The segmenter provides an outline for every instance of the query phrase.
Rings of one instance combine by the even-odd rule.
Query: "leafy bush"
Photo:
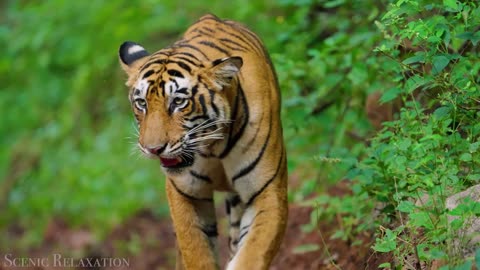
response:
[[[307,195],[341,179],[356,162],[356,157],[361,154],[364,148],[364,139],[371,128],[364,114],[364,101],[367,93],[380,89],[382,82],[374,72],[379,68],[377,62],[371,58],[371,48],[382,39],[373,22],[385,8],[383,3],[376,1],[281,1],[282,5],[291,11],[287,16],[281,17],[276,45],[273,51],[273,59],[276,65],[284,95],[283,113],[285,136],[288,143],[289,163],[290,170],[297,168],[296,172],[301,179],[300,191],[293,194],[296,200],[301,200]]]
[[[381,100],[385,102],[398,98],[406,105],[399,111],[398,120],[385,123],[385,128],[376,135],[367,151],[367,155],[349,175],[356,178],[355,196],[361,196],[382,204],[383,208],[375,223],[382,229],[373,248],[379,252],[394,252],[400,265],[406,265],[403,259],[406,254],[414,254],[418,263],[431,264],[433,260],[443,260],[452,265],[463,263],[465,259],[458,243],[464,244],[469,239],[459,239],[458,231],[469,225],[469,218],[480,215],[480,203],[468,201],[449,212],[445,206],[446,198],[475,184],[480,180],[480,160],[479,141],[480,135],[479,108],[480,102],[479,79],[480,63],[477,43],[480,39],[480,7],[474,2],[443,1],[443,3],[431,3],[427,1],[398,1],[390,5],[378,26],[383,31],[385,40],[375,50],[391,67],[380,75],[391,80],[390,87],[386,88]],[[449,223],[449,216],[461,217]],[[365,211],[364,216],[371,216],[371,212]]]

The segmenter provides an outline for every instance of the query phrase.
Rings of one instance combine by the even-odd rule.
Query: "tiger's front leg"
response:
[[[238,233],[234,234],[238,237],[231,242],[236,245],[233,249],[237,251],[227,266],[226,270],[236,270],[247,269],[252,270],[259,269],[263,270],[268,269],[281,244],[284,234],[286,226],[288,213],[287,188],[287,174],[285,165],[281,161],[286,157],[284,152],[280,161],[279,169],[271,178],[264,182],[264,186],[253,194],[243,194],[242,205],[245,208],[241,220]],[[242,181],[249,181],[246,178]]]
[[[209,196],[200,198],[191,196],[183,192],[176,187],[172,179],[167,179],[166,184],[166,189],[171,215],[176,233],[178,253],[177,258],[177,265],[176,269],[187,269],[210,270],[219,268],[217,262],[216,247],[217,229],[213,199],[213,190]]]

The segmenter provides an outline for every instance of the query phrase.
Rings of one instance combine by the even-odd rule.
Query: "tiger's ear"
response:
[[[146,61],[149,54],[145,49],[145,48],[138,44],[130,41],[126,41],[120,46],[119,51],[119,57],[121,65],[124,71],[128,74],[129,78],[136,73],[142,64]]]
[[[229,85],[232,79],[240,70],[243,64],[243,61],[241,57],[233,56],[235,57],[230,57],[218,59],[212,62],[212,66],[210,69],[210,75],[213,76],[213,81],[219,89]]]

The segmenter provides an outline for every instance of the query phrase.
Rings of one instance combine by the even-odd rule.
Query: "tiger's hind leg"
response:
[[[242,217],[245,210],[245,205],[241,200],[238,194],[234,193],[229,193],[227,196],[225,203],[226,203],[226,211],[228,216],[229,222],[229,241],[228,239],[230,254],[230,261],[236,253],[238,248],[238,244],[240,236],[240,226]]]

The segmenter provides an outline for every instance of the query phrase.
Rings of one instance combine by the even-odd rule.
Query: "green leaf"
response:
[[[458,206],[448,212],[449,215],[456,216],[461,216],[468,212],[469,209],[468,208],[465,204],[459,204]]]
[[[476,269],[480,269],[480,248],[477,248],[475,254],[475,259]]]
[[[456,37],[463,40],[470,40],[475,47],[480,40],[480,31],[478,31],[474,33],[472,32],[465,32],[457,35]]]
[[[437,74],[439,73],[449,64],[450,60],[445,56],[437,56],[433,57],[433,63],[432,74],[436,75]]]
[[[473,37],[474,33],[472,32],[465,32],[458,34],[456,37],[460,39],[466,40],[470,40]]]
[[[414,56],[408,58],[402,61],[403,64],[408,65],[414,63],[424,63],[425,61],[425,55],[423,52],[422,54],[418,54]]]
[[[474,36],[471,40],[472,43],[475,47],[477,44],[480,40],[480,31],[477,31],[474,35]]]
[[[394,250],[397,248],[396,241],[396,236],[397,236],[392,230],[388,229],[387,228],[385,236],[382,238],[376,238],[376,242],[373,247],[374,250],[378,252],[389,252]]]
[[[464,153],[460,156],[460,160],[463,161],[468,162],[472,160],[472,155],[469,153]]]
[[[374,250],[378,252],[382,252],[387,253],[385,252],[390,252],[396,249],[396,242],[394,241],[383,241],[381,242],[375,243],[375,245],[373,247]]]
[[[345,3],[345,0],[332,0],[334,1],[329,1],[323,4],[325,7],[326,8],[333,8],[339,6],[340,6]]]
[[[388,262],[384,263],[383,263],[378,266],[378,268],[389,268],[390,269],[391,268],[391,264]]]
[[[392,87],[394,88],[391,88],[384,93],[380,99],[381,104],[382,103],[385,103],[395,99],[402,91],[401,89],[397,87]]]
[[[407,81],[405,85],[405,90],[409,93],[413,92],[415,90],[425,86],[433,82],[432,78],[428,77],[424,77],[417,75],[414,76],[410,77]]]
[[[455,231],[460,229],[463,225],[463,220],[459,218],[455,219],[450,223],[451,228]]]
[[[407,151],[411,145],[412,143],[412,141],[410,139],[406,138],[398,142],[398,149],[402,151]]]
[[[480,142],[474,142],[476,143],[471,143],[469,147],[469,151],[472,153],[476,152],[477,150],[480,146]]]
[[[438,108],[434,111],[433,115],[438,118],[441,118],[449,114],[451,110],[450,107],[447,107],[443,106]]]
[[[434,44],[440,43],[443,40],[439,37],[435,36],[431,36],[427,38],[427,41]]]
[[[458,9],[458,5],[456,0],[444,0],[443,3],[445,6],[454,11],[457,11]]]
[[[316,251],[320,249],[320,246],[317,244],[303,244],[305,245],[301,245],[294,248],[293,251],[294,254],[302,254],[310,252],[312,252]]]
[[[472,268],[472,261],[467,261],[462,264],[454,267],[452,270],[471,270]]]
[[[444,251],[443,251],[441,247],[435,246],[437,247],[431,247],[430,245],[429,250],[429,252],[432,259],[441,259],[446,257],[446,255]]]
[[[410,222],[414,225],[418,227],[423,227],[429,229],[433,229],[434,227],[430,218],[430,217],[427,212],[420,212],[416,213],[413,213],[409,214],[410,220]]]
[[[409,213],[413,212],[413,211],[415,208],[415,206],[413,202],[409,201],[401,201],[397,207],[397,210],[402,212]]]
[[[475,182],[480,180],[480,174],[471,174],[467,176],[467,180],[474,181],[475,181]]]
[[[368,76],[368,74],[367,69],[365,65],[356,65],[354,66],[353,66],[351,71],[347,76],[347,78],[351,80],[354,85],[359,85],[367,80]]]

